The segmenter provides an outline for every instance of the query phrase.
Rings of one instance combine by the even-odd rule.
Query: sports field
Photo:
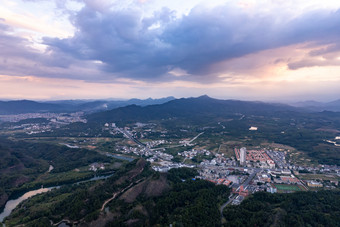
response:
[[[305,190],[302,186],[298,185],[281,184],[274,184],[273,183],[274,187],[276,187],[278,191],[305,191]]]

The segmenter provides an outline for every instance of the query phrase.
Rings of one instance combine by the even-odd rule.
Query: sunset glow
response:
[[[217,98],[232,99],[278,101],[289,101],[309,99],[328,101],[338,99],[340,94],[340,1],[334,1],[254,1],[250,0],[228,1],[174,1],[136,0],[123,1],[95,0],[68,0],[64,1],[32,0],[0,0],[0,99],[32,99],[133,98],[163,97],[167,96],[186,97],[207,94]]]

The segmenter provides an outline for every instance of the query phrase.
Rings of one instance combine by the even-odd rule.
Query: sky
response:
[[[197,0],[18,0],[0,0],[0,99],[27,99],[38,100],[127,98],[193,97],[206,94],[215,98],[288,102],[305,100],[330,101],[340,99],[340,0]]]

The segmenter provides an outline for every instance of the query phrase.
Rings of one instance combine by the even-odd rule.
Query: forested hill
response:
[[[254,195],[242,202],[240,206],[229,206],[224,211],[225,220],[224,221],[223,226],[245,227],[262,226],[324,226],[331,227],[339,226],[340,222],[340,191],[333,191],[308,192],[300,192],[288,194],[271,194],[262,192],[254,194]]]
[[[88,120],[94,122],[118,122],[141,121],[156,120],[173,118],[192,119],[210,119],[213,117],[224,117],[233,116],[236,114],[247,114],[271,116],[288,112],[299,112],[301,109],[281,104],[272,104],[260,102],[255,102],[232,100],[220,100],[211,98],[207,96],[202,96],[197,98],[184,98],[170,101],[166,103],[158,105],[152,105],[144,107],[133,105],[93,114],[88,116]]]
[[[50,164],[53,164],[53,174],[63,173],[79,167],[83,167],[95,162],[109,162],[111,159],[94,151],[83,149],[72,149],[67,147],[44,143],[31,143],[23,141],[12,141],[0,138],[0,208],[3,207],[7,200],[11,195],[19,192],[26,191],[35,186],[35,184],[29,184],[48,171]],[[54,184],[60,183],[63,179],[59,175],[54,182]],[[41,186],[40,180],[37,185]],[[49,182],[53,185],[53,181]]]
[[[38,195],[26,201],[9,216],[5,222],[6,226],[52,226],[64,219],[72,226],[127,226],[167,226],[171,225],[176,226],[221,226],[220,205],[227,201],[230,190],[224,185],[216,185],[208,181],[191,179],[198,174],[195,170],[185,168],[173,169],[166,173],[154,172],[145,160],[140,159],[124,165],[112,176],[106,180],[76,185],[67,185],[58,190]]]
[[[24,201],[5,221],[6,226],[50,226],[63,220],[67,220],[70,225],[76,224],[80,226],[167,226],[171,225],[176,226],[291,226],[338,226],[340,215],[339,191],[304,192],[287,194],[256,193],[248,198],[238,206],[227,206],[224,211],[222,221],[219,207],[228,200],[229,190],[225,185],[215,185],[210,182],[202,180],[191,180],[198,173],[194,170],[185,168],[173,169],[166,173],[154,172],[143,158],[132,162],[124,165],[112,176],[105,181],[89,182],[85,184],[64,186],[61,189],[38,195],[29,200]]]

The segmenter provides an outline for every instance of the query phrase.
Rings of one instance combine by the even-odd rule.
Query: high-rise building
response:
[[[244,147],[243,146],[240,150],[240,163],[241,165],[245,165],[246,163],[246,148]]]

